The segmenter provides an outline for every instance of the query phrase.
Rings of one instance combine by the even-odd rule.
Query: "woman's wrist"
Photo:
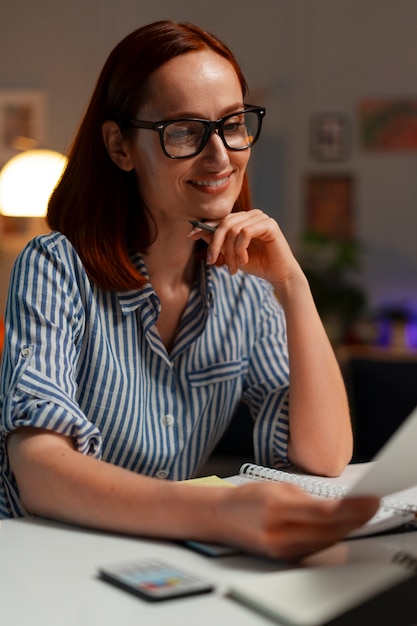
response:
[[[284,280],[270,281],[278,298],[278,299],[284,308],[296,298],[300,297],[305,298],[305,297],[312,298],[310,287],[307,279],[304,273],[300,270],[299,272],[295,273]]]
[[[225,515],[227,508],[227,502],[230,498],[232,487],[228,483],[223,486],[201,486],[189,484],[185,481],[176,484],[177,493],[172,492],[170,496],[171,502],[177,501],[178,525],[176,533],[180,538],[219,542],[224,541]]]

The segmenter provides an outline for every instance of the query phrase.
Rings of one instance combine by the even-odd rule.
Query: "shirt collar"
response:
[[[150,298],[157,297],[149,280],[149,275],[144,261],[142,257],[138,252],[130,256],[133,264],[147,280],[143,287],[127,291],[122,291],[117,293],[121,309],[123,314],[126,315],[133,313],[137,309],[146,301]]]
[[[129,315],[139,308],[150,299],[156,299],[159,304],[159,300],[149,280],[149,275],[143,258],[140,253],[134,253],[131,258],[133,264],[147,280],[144,286],[140,288],[127,291],[122,291],[117,293],[122,313],[125,315]],[[209,266],[203,261],[200,262],[200,271],[198,279],[202,301],[205,302],[207,307],[211,306],[213,302],[214,289],[213,284],[213,268]]]

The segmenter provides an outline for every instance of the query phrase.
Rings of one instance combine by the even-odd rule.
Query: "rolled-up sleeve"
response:
[[[50,430],[72,438],[77,451],[101,458],[101,434],[82,412],[76,400],[77,388],[74,375],[80,347],[83,323],[83,314],[75,272],[71,276],[71,263],[60,263],[60,254],[49,241],[48,245],[42,245],[42,238],[38,238],[29,243],[17,259],[11,277],[6,316],[6,327],[7,335],[3,357],[0,385],[0,477],[0,517],[26,515],[20,504],[17,489],[8,459],[6,441],[8,434],[18,428],[28,426]]]
[[[56,385],[53,380],[48,379],[31,367],[30,362],[33,355],[33,346],[24,346],[20,352],[19,359],[11,380],[11,384],[4,396],[2,412],[2,428],[6,436],[15,429],[22,427],[29,426],[52,430],[73,439],[78,451],[100,457],[100,435],[96,428],[86,418],[76,403]]]

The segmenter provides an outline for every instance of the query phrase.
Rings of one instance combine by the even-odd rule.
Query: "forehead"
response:
[[[150,108],[175,113],[203,113],[202,109],[235,107],[242,103],[243,96],[242,89],[238,76],[233,66],[229,61],[213,51],[205,50],[189,52],[172,59],[156,70],[151,76],[148,83],[147,98],[143,111]]]

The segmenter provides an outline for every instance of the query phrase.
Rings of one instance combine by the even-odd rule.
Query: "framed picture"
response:
[[[405,99],[370,99],[362,101],[359,105],[359,117],[360,139],[362,148],[368,151],[417,151],[417,98]]]
[[[331,112],[327,113],[318,113],[312,116],[310,123],[310,150],[312,158],[321,161],[331,162],[334,161],[338,162],[346,160],[349,156],[350,152],[350,127],[348,119],[345,115],[336,112],[334,113]]]
[[[4,90],[0,89],[0,168],[11,158],[23,150],[38,147],[45,143],[46,139],[46,96],[44,91],[32,89]]]
[[[309,231],[340,239],[348,239],[355,237],[355,230],[353,210],[353,196],[354,190],[353,177],[347,174],[327,175],[309,175],[306,180],[306,229]]]

